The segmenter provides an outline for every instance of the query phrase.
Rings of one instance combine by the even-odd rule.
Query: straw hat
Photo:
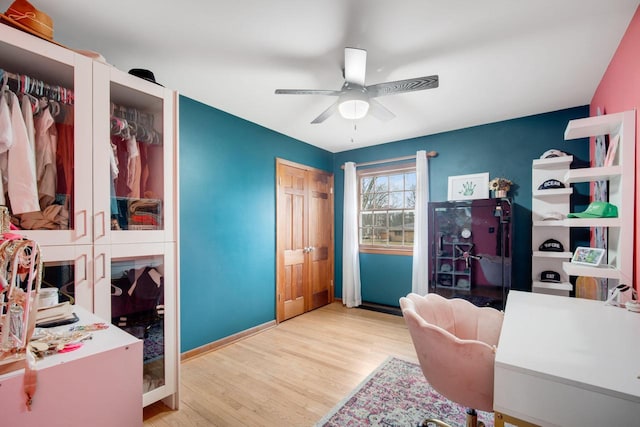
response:
[[[61,45],[53,40],[53,22],[49,15],[39,10],[26,0],[17,0],[12,3],[4,14],[0,14],[0,21],[4,22],[8,24],[38,37],[59,45]]]

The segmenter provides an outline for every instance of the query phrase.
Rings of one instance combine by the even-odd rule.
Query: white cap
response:
[[[549,211],[542,213],[541,217],[543,221],[544,220],[560,220],[564,219],[565,215],[560,212],[556,211]]]
[[[540,159],[544,159],[558,157],[567,156],[568,154],[562,151],[555,149],[551,149],[546,151],[540,156]]]

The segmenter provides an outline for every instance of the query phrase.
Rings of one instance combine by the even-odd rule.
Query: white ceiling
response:
[[[196,100],[294,138],[336,152],[581,105],[588,104],[640,1],[636,0],[292,0],[182,0],[178,1],[136,0],[89,1],[85,0],[31,0],[34,5],[54,18],[55,39],[71,48],[95,50],[105,56],[108,62],[121,69],[144,68],[152,70],[160,83]],[[309,124],[336,99],[310,95],[274,95],[275,88],[340,89],[343,82],[342,71],[345,46],[362,48],[368,50],[366,84],[439,74],[440,88],[377,98],[398,117],[385,123],[370,116],[353,123],[336,115],[321,124]],[[4,0],[2,11],[12,2]]]

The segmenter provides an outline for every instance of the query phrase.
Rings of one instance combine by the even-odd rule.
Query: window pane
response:
[[[404,189],[403,174],[398,174],[400,175],[393,175],[389,176],[389,191],[400,191]]]
[[[388,233],[386,228],[374,228],[373,244],[379,244],[386,245],[388,240]]]
[[[361,209],[364,210],[370,210],[374,208],[373,199],[374,199],[374,195],[370,193],[366,193],[368,194],[362,194],[361,198],[362,200],[361,205]]]
[[[388,206],[389,193],[376,193],[372,195],[374,199],[373,202],[373,209],[386,209]]]
[[[414,231],[412,230],[405,230],[405,245],[413,245],[414,241]]]
[[[400,230],[403,228],[403,224],[402,220],[403,216],[402,212],[390,212],[389,215],[389,229],[395,229]]]
[[[407,208],[411,209],[415,208],[415,192],[412,191],[408,191],[404,193],[405,200],[404,201],[404,207]]]
[[[371,212],[361,212],[361,224],[359,224],[363,227],[368,226],[372,226],[373,224],[373,213]]]
[[[407,173],[404,175],[405,179],[405,189],[411,191],[415,191],[416,187],[416,176],[415,172],[411,172],[413,173]]]
[[[402,229],[390,229],[389,232],[389,244],[391,245],[398,246],[403,245],[403,237],[404,233]]]
[[[376,192],[387,192],[388,190],[388,177],[386,176],[377,176],[379,177],[375,177],[375,183],[374,187]]]
[[[374,226],[379,227],[387,227],[387,213],[385,212],[381,212],[379,213],[374,213]]]
[[[372,191],[373,181],[374,183],[374,177],[363,177],[361,180],[361,193],[366,193]]]
[[[401,209],[403,206],[403,198],[405,193],[403,192],[391,192],[393,193],[389,193],[389,208],[394,209]]]
[[[408,229],[413,230],[414,228],[415,216],[414,211],[405,211],[404,214],[404,227],[407,231]]]
[[[368,228],[361,228],[360,231],[360,243],[363,244],[372,244],[373,229],[370,227],[366,227]]]

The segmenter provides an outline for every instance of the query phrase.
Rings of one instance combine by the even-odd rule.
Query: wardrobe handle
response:
[[[105,237],[106,233],[105,222],[105,215],[104,211],[101,211],[95,215],[96,220],[96,224],[97,222],[99,228],[96,233],[96,239],[100,238]]]
[[[102,268],[100,272],[97,271],[97,267],[94,267],[95,271],[94,272],[95,277],[96,275],[95,281],[104,279],[106,276],[105,277],[106,271],[106,257],[104,253],[100,253],[97,258],[100,258],[101,262],[100,263],[96,262],[93,264],[96,266],[100,264]],[[101,275],[97,276],[98,272]]]
[[[76,276],[75,282],[78,283],[78,281],[87,281],[87,255],[82,255],[76,259],[75,264],[75,278]]]
[[[83,210],[76,214],[76,229],[79,233],[78,238],[87,236],[87,215],[86,210]]]

